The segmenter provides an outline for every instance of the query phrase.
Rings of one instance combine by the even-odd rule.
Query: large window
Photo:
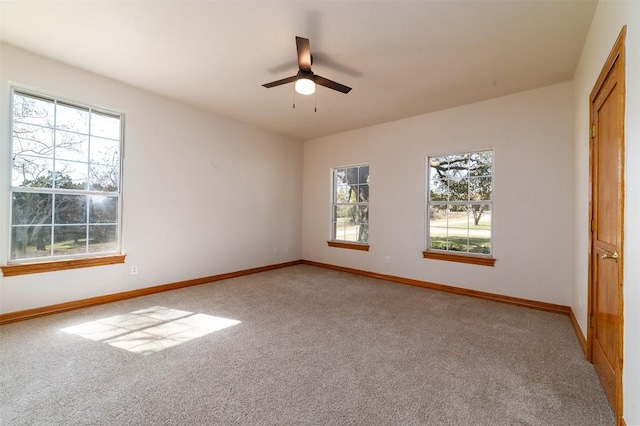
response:
[[[428,173],[427,218],[427,251],[435,251],[460,254],[483,255],[488,256],[492,255],[492,234],[493,150],[454,154],[428,158],[427,167]]]
[[[338,168],[333,170],[333,198],[332,215],[333,231],[332,240],[357,243],[368,243],[369,229],[369,165],[359,165],[357,166]]]
[[[10,219],[10,263],[83,257],[99,254],[114,254],[119,252],[122,127],[122,119],[119,114],[15,89],[12,94],[11,212]]]

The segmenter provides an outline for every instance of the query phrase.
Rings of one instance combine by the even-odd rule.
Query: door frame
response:
[[[595,240],[595,230],[597,226],[594,222],[594,180],[595,176],[594,149],[597,134],[593,132],[595,121],[593,106],[597,95],[614,65],[618,63],[620,77],[617,83],[620,87],[620,100],[622,108],[621,121],[619,130],[621,138],[620,178],[618,184],[620,203],[618,210],[618,236],[620,257],[618,261],[618,301],[617,305],[619,316],[618,332],[619,338],[615,368],[616,380],[616,400],[614,410],[617,425],[623,424],[623,385],[622,381],[623,361],[624,313],[623,277],[624,251],[624,224],[625,184],[624,180],[625,166],[625,132],[626,69],[625,46],[627,25],[624,25],[602,69],[589,97],[589,225],[588,276],[587,359],[593,363],[593,347],[594,343],[593,330],[594,293],[595,289],[593,281],[594,267],[593,256]]]

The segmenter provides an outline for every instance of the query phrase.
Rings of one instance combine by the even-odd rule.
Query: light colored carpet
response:
[[[305,265],[300,265],[3,326],[1,332],[0,373],[0,418],[3,425],[372,425],[612,425],[616,423],[591,364],[585,361],[568,317],[367,278]],[[159,307],[196,314],[189,321],[206,325],[207,315],[241,322],[216,331],[188,331],[185,319],[181,325],[164,321],[163,330],[174,328],[177,334],[166,333],[168,341],[143,342],[126,334],[114,338],[92,333],[89,327],[117,317],[132,320],[132,312]],[[134,350],[137,341],[147,344],[136,352],[112,345],[125,342]],[[153,328],[153,323],[140,330],[131,333],[142,333]]]

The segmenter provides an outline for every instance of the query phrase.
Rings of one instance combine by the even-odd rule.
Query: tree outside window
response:
[[[454,154],[428,158],[428,182],[427,211],[428,223],[427,250],[435,250],[484,255],[492,255],[492,220],[493,150],[486,150],[477,152]]]

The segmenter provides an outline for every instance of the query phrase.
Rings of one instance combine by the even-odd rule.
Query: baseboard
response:
[[[588,351],[587,342],[580,327],[574,312],[572,308],[569,313],[569,316],[574,329],[574,331],[582,349],[586,359],[589,359],[589,355]]]
[[[527,308],[569,315],[572,309],[568,306],[560,305],[514,297],[451,286],[390,275],[383,274],[339,266],[306,260],[302,260],[301,263],[308,265],[375,278],[398,283],[426,288],[461,295],[473,297]]]
[[[401,277],[311,261],[305,260],[297,260],[288,262],[221,274],[161,285],[80,300],[4,314],[0,314],[0,325],[103,304],[202,284],[296,265],[303,264],[355,274],[402,284],[415,286],[492,301],[549,312],[569,315],[584,352],[586,345],[584,339],[570,307],[566,306],[491,293]]]
[[[301,264],[303,260],[297,260],[288,262],[221,274],[177,282],[107,295],[90,298],[32,309],[8,313],[6,314],[0,314],[0,325],[11,323],[64,312],[133,298],[212,282],[277,269]]]

